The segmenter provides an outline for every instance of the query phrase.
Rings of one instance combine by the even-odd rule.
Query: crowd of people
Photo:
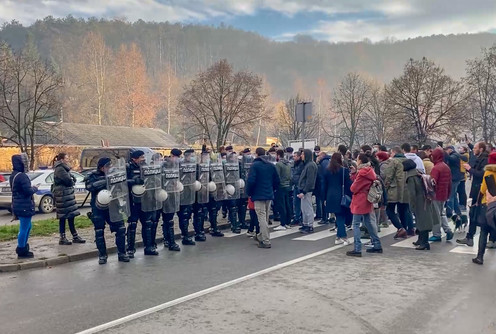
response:
[[[271,249],[270,228],[272,221],[280,221],[274,232],[298,227],[302,234],[314,233],[314,223],[331,226],[331,231],[336,230],[335,244],[350,245],[347,230],[353,229],[353,249],[345,254],[354,257],[362,257],[362,239],[371,239],[364,245],[367,253],[383,253],[378,232],[391,224],[397,229],[394,238],[400,240],[416,236],[415,250],[430,250],[431,243],[442,242],[441,228],[446,233],[446,242],[454,239],[454,229],[462,233],[469,226],[465,238],[456,239],[457,243],[473,247],[476,228],[480,226],[478,253],[472,262],[483,265],[485,248],[496,248],[496,201],[486,177],[496,177],[496,152],[483,142],[445,147],[440,143],[434,148],[428,145],[420,147],[406,143],[389,149],[382,145],[365,145],[352,153],[342,144],[330,155],[319,148],[294,150],[290,146],[284,149],[274,145],[267,151],[259,146],[253,154],[248,147],[238,155],[230,145],[215,154],[204,145],[200,155],[193,150],[172,149],[170,156],[164,157],[157,154],[146,161],[144,151],[133,149],[127,162],[111,157],[101,157],[95,170],[86,179],[86,188],[91,194],[91,219],[94,225],[100,265],[108,262],[104,232],[106,223],[115,234],[119,261],[128,262],[134,257],[137,223],[141,223],[145,255],[158,255],[156,236],[160,217],[165,247],[171,251],[181,251],[174,237],[174,215],[178,216],[182,245],[189,246],[206,241],[204,221],[210,222],[210,235],[214,237],[225,236],[217,227],[217,217],[219,210],[229,222],[232,233],[241,233],[241,229],[247,229],[247,236],[253,238],[260,248]],[[13,196],[13,212],[21,220],[17,251],[20,258],[33,256],[27,243],[34,207],[32,196],[36,191],[26,174],[27,160],[25,155],[12,156],[14,171],[10,178]],[[74,181],[70,176],[66,153],[57,155],[53,193],[60,223],[60,245],[72,244],[65,236],[65,220],[69,225],[73,243],[83,243],[74,226],[74,217],[79,215],[74,197]],[[189,236],[189,222],[193,219],[194,239]],[[465,183],[469,178],[471,185],[468,197]]]

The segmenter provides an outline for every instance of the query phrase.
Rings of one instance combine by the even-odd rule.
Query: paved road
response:
[[[8,225],[12,225],[19,224],[19,221],[16,221],[12,222],[12,215],[6,210],[0,210],[0,226]],[[33,221],[48,219],[57,217],[55,212],[53,212],[49,214],[44,214],[37,212],[37,214],[33,217]],[[84,215],[91,210],[90,209],[89,206],[86,206],[78,210],[81,212],[82,215]]]
[[[131,264],[118,263],[113,255],[106,266],[98,266],[95,259],[62,265],[49,269],[42,269],[0,275],[1,302],[0,319],[2,333],[76,333],[160,305],[163,310],[108,329],[109,333],[332,333],[495,333],[494,315],[496,256],[491,250],[483,267],[470,263],[473,249],[448,242],[436,243],[430,252],[418,252],[411,248],[411,239],[401,242],[393,241],[390,229],[382,231],[385,253],[381,255],[366,255],[362,258],[347,258],[343,253],[352,247],[333,247],[334,237],[322,226],[314,234],[303,238],[298,233],[276,232],[272,250],[258,249],[253,241],[242,235],[217,239],[208,238],[208,242],[192,247],[184,247],[181,253],[161,252],[160,256],[144,258],[140,253]],[[262,271],[268,272],[226,287],[181,303],[177,299]],[[282,264],[317,252],[322,254],[279,269]]]

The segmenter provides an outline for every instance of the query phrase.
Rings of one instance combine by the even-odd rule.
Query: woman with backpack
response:
[[[429,237],[429,232],[432,231],[434,220],[434,210],[432,201],[427,198],[422,178],[416,168],[416,164],[413,160],[407,159],[403,162],[405,174],[406,172],[406,186],[409,192],[409,201],[410,207],[416,218],[416,228],[418,232],[418,240],[412,243],[416,246],[416,250],[430,250]]]
[[[59,153],[54,164],[54,173],[53,194],[55,202],[57,217],[59,220],[59,228],[60,236],[59,245],[70,245],[73,243],[85,243],[86,241],[79,236],[76,230],[74,222],[76,216],[80,215],[75,198],[75,192],[74,187],[76,180],[70,173],[71,168],[68,163],[68,157],[66,153]],[[68,221],[69,228],[73,237],[71,242],[66,237],[65,230],[66,226],[65,221]]]
[[[371,215],[373,211],[373,204],[368,199],[369,191],[377,177],[372,167],[366,154],[361,153],[358,157],[357,162],[357,172],[353,183],[350,189],[353,194],[350,208],[353,215],[354,249],[353,251],[347,251],[346,256],[360,257],[362,256],[361,251],[362,244],[360,238],[361,237],[360,224],[363,222],[369,233],[374,248],[370,248],[365,252],[372,253],[382,253],[383,251],[381,243],[377,233],[377,226],[371,222]]]
[[[343,197],[347,202],[352,195],[350,190],[351,182],[348,169],[343,166],[342,156],[341,153],[334,153],[328,166],[325,171],[323,180],[324,186],[324,197],[326,201],[326,215],[333,213],[336,217],[337,234],[335,244],[342,244],[349,245],[345,225],[346,215],[349,210],[348,203],[343,203]]]

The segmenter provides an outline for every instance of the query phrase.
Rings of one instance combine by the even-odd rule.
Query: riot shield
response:
[[[197,167],[196,166],[196,156],[194,152],[190,153],[185,153],[183,161],[180,164],[180,181],[184,187],[180,197],[180,205],[192,205],[195,201],[195,195],[196,191],[195,187]]]
[[[130,215],[129,190],[128,190],[126,166],[125,160],[122,158],[116,161],[115,165],[111,167],[106,174],[107,186],[107,190],[109,191],[111,199],[108,206],[110,222],[116,222],[125,221]]]
[[[142,211],[147,212],[151,212],[156,211],[161,209],[163,202],[159,199],[161,198],[162,184],[162,171],[161,162],[158,160],[151,160],[149,164],[145,164],[140,166],[141,172],[141,178],[143,179],[145,191],[141,201],[141,205]]]
[[[225,181],[224,174],[224,169],[221,156],[220,155],[216,155],[211,158],[210,164],[210,176],[211,180],[215,185],[215,190],[211,192],[215,201],[222,201],[226,199]]]
[[[179,211],[180,207],[180,190],[179,179],[180,175],[179,170],[179,162],[178,158],[174,157],[166,157],[162,165],[162,187],[167,193],[167,199],[163,203],[162,209],[164,213],[175,213]]]
[[[233,200],[240,198],[240,177],[238,156],[234,153],[232,153],[227,155],[225,164],[224,165],[224,171],[226,187],[226,199]]]
[[[209,193],[210,171],[210,155],[207,153],[202,153],[200,161],[198,165],[198,169],[197,180],[200,182],[201,186],[200,190],[198,190],[197,195],[197,203],[204,204],[209,202]]]
[[[245,188],[246,190],[246,184],[248,179],[248,175],[252,164],[253,164],[254,159],[253,155],[249,154],[245,154],[242,156],[241,163],[240,176],[244,183],[244,186],[240,184],[240,198],[246,198],[248,197]]]

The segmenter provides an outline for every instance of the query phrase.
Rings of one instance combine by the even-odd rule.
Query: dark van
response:
[[[114,164],[119,158],[124,158],[126,162],[129,160],[131,152],[137,150],[142,150],[145,154],[145,158],[147,162],[151,161],[152,157],[156,152],[151,149],[147,147],[99,147],[95,148],[91,148],[83,149],[81,154],[80,165],[81,174],[85,175],[97,168],[97,164],[99,159],[103,157],[109,157]]]

